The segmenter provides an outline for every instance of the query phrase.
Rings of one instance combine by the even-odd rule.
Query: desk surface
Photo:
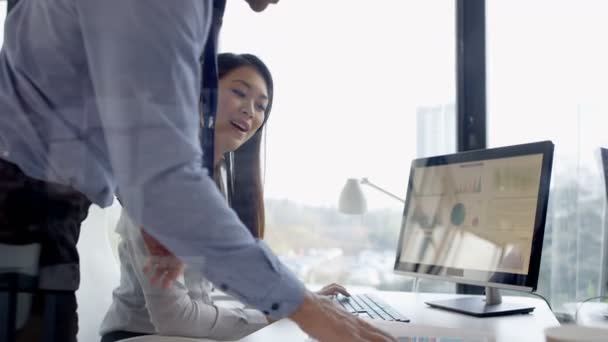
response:
[[[597,327],[608,328],[608,303],[586,302],[588,303],[569,303],[565,304],[567,311],[574,317],[576,314],[576,323],[580,325]]]
[[[521,342],[545,342],[544,331],[548,327],[560,325],[544,301],[535,298],[523,297],[503,297],[503,301],[531,305],[537,308],[530,314],[487,318],[478,318],[428,307],[424,302],[429,300],[448,299],[460,296],[452,294],[440,294],[389,292],[380,291],[374,293],[412,320],[406,324],[427,325],[448,328],[470,329],[485,332],[495,336],[496,342],[516,341]],[[292,341],[306,341],[307,337],[295,324],[287,320],[283,320],[259,331],[240,341],[243,342]]]

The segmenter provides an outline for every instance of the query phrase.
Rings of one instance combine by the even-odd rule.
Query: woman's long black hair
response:
[[[220,79],[232,71],[240,67],[251,67],[256,70],[265,81],[268,94],[268,101],[265,112],[265,116],[262,124],[255,134],[235,151],[225,155],[228,182],[227,187],[227,196],[231,206],[255,238],[264,238],[265,220],[263,194],[261,151],[262,140],[265,123],[268,119],[272,107],[273,97],[273,81],[270,71],[258,57],[250,54],[241,54],[223,53],[218,55],[218,75]]]

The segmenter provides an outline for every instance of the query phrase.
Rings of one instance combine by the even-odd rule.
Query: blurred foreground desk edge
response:
[[[402,314],[410,318],[412,323],[401,323],[407,324],[434,326],[438,327],[476,330],[493,335],[497,342],[517,341],[522,342],[540,342],[545,341],[544,332],[546,328],[559,325],[557,320],[545,302],[537,298],[504,296],[503,301],[524,304],[535,306],[535,310],[530,314],[485,318],[479,318],[432,308],[423,303],[426,301],[457,298],[463,295],[449,294],[393,292],[378,291],[373,293],[390,304]],[[307,341],[307,336],[294,323],[288,320],[281,320],[241,340],[241,342],[294,341]]]

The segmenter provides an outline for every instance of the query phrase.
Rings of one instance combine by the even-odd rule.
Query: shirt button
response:
[[[220,288],[222,291],[226,291],[228,290],[228,286],[225,284],[220,284]]]
[[[273,305],[272,303],[271,309],[276,311],[277,310],[279,309],[280,305],[278,303],[274,303]]]

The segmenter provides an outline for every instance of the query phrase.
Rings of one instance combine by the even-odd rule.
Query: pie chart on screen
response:
[[[451,214],[451,223],[455,226],[459,226],[463,224],[465,220],[466,214],[465,208],[464,204],[460,203],[456,203],[452,209]]]

